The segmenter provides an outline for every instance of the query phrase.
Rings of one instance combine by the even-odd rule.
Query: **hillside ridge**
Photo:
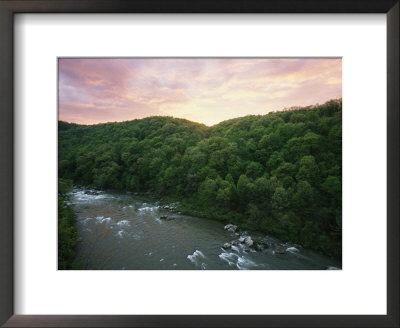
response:
[[[94,188],[153,193],[158,196],[181,202],[181,210],[191,214],[237,224],[243,228],[263,231],[284,240],[295,242],[337,258],[341,258],[342,179],[342,99],[335,99],[324,104],[269,113],[265,115],[251,115],[224,121],[210,127],[184,119],[161,116],[150,117],[128,121],[87,125],[73,124],[59,121],[59,178],[69,180],[76,184]]]

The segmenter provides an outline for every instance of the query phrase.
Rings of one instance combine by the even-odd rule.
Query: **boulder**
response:
[[[231,225],[227,230],[230,232],[235,232],[237,228],[237,226],[235,225]]]
[[[245,237],[241,236],[238,240],[240,243],[244,243],[245,241]]]
[[[90,195],[95,195],[93,196],[99,195],[99,193],[95,191],[91,190],[87,190],[86,192],[85,190],[85,194]]]
[[[160,219],[163,220],[167,220],[168,218],[168,216],[161,216]]]
[[[223,247],[224,249],[228,249],[231,248],[231,244],[227,243],[224,243]]]
[[[234,226],[232,224],[228,224],[224,226],[224,229],[227,230],[231,228],[232,227]]]
[[[254,242],[253,241],[251,238],[252,237],[246,237],[245,240],[245,244],[250,247],[252,246]]]
[[[278,254],[286,254],[286,249],[282,247],[279,247],[275,249],[275,253]]]
[[[262,251],[264,250],[264,245],[259,243],[257,243],[256,248],[257,250]]]

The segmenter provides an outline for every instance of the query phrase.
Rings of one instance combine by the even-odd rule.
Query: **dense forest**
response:
[[[123,190],[137,192],[148,192],[168,200],[180,202],[180,210],[186,213],[236,224],[245,229],[263,231],[284,241],[290,241],[321,252],[336,259],[341,259],[342,182],[342,99],[330,101],[322,105],[299,108],[257,116],[247,116],[225,121],[211,127],[185,120],[168,117],[153,117],[117,123],[98,124],[89,126],[59,122],[59,178],[73,181],[74,184],[103,189]],[[76,231],[70,231],[71,237],[76,238]],[[61,203],[61,211],[65,211]]]

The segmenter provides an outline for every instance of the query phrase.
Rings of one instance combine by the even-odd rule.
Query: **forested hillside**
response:
[[[59,122],[59,178],[72,180],[76,184],[98,188],[148,192],[180,202],[182,211],[237,224],[243,228],[263,231],[284,240],[298,243],[336,258],[341,258],[341,222],[342,100],[334,100],[323,105],[272,113],[262,116],[248,116],[227,121],[211,127],[184,120],[167,117],[153,117],[125,122],[101,124],[86,126]]]

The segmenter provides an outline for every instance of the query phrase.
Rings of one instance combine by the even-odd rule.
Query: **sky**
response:
[[[340,58],[293,58],[287,59],[265,58],[99,58],[60,58],[59,63],[59,120],[83,124],[91,124],[130,120],[152,116],[172,116],[206,124],[210,126],[229,119],[249,115],[263,115],[269,112],[296,106],[305,106],[324,103],[328,100],[342,97],[342,62]]]

